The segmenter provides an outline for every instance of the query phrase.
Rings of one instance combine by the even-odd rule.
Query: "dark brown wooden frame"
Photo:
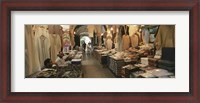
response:
[[[96,1],[90,0],[73,0],[19,0],[2,0],[1,3],[1,26],[0,30],[1,34],[0,41],[1,48],[0,53],[1,60],[0,65],[0,95],[0,102],[134,102],[139,103],[149,102],[154,103],[158,102],[163,103],[175,102],[186,103],[200,103],[200,90],[199,59],[199,28],[200,30],[199,21],[199,0],[94,0]],[[103,93],[80,93],[82,92],[76,93],[72,92],[68,93],[34,93],[15,93],[11,92],[11,65],[12,65],[11,60],[11,35],[11,11],[20,11],[18,10],[27,11],[42,11],[46,10],[53,11],[66,11],[70,10],[75,11],[77,10],[82,11],[98,11],[103,10],[119,11],[117,10],[126,11],[154,11],[152,10],[161,11],[189,11],[190,15],[190,29],[189,27],[190,33],[190,55],[190,74],[189,78],[190,90],[189,92],[179,93],[175,92],[171,93],[162,92],[162,93],[155,92],[147,93],[126,93],[122,92],[118,93],[113,93],[109,92]]]

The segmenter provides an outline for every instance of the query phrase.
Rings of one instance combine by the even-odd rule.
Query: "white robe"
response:
[[[57,34],[50,34],[49,38],[50,36],[50,42],[51,46],[50,44],[51,48],[51,60],[54,61],[56,60],[57,56],[57,55],[59,52],[60,50],[61,52],[61,48],[62,44],[61,46],[61,40],[59,35]]]
[[[35,37],[33,33],[32,25],[26,25],[25,28],[25,75],[27,76],[36,72],[40,70],[41,67],[39,61],[38,54],[36,50],[35,39]]]
[[[45,59],[50,58],[50,52],[49,54],[50,44],[49,35],[48,31],[44,28],[42,28],[38,27],[35,32],[36,37],[35,41],[36,39],[36,48],[38,52],[39,60],[41,66],[44,66],[44,63]]]
[[[113,43],[111,39],[107,39],[106,43],[107,45],[107,49],[110,50],[112,49],[112,43]]]
[[[144,28],[146,29],[143,29],[142,34],[143,43],[146,44],[148,44],[150,39],[150,31],[149,33],[148,29]]]

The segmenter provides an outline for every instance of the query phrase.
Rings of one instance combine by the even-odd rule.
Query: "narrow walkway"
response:
[[[115,78],[115,77],[107,67],[102,67],[104,66],[100,64],[92,55],[93,54],[87,53],[83,53],[84,56],[83,57],[82,65],[83,75],[84,78]]]

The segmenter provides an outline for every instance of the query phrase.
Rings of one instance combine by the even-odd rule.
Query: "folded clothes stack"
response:
[[[155,66],[156,67],[159,59],[153,58],[148,58],[148,62],[149,66]]]
[[[150,73],[157,77],[160,77],[158,78],[162,77],[162,78],[174,75],[173,73],[166,71],[168,70],[160,69],[154,69],[150,71]]]
[[[156,76],[151,73],[147,72],[143,73],[142,72],[139,76],[139,77],[146,78],[158,78]]]
[[[81,59],[83,55],[81,54],[76,54],[74,57],[74,59]]]
[[[131,78],[139,78],[141,75],[142,74],[146,72],[142,70],[137,70],[139,71],[131,72],[129,76]]]
[[[35,77],[40,78],[55,78],[57,74],[57,71],[54,69],[44,69]]]
[[[145,65],[146,65],[150,64],[148,62],[148,58],[141,58],[141,63]]]
[[[77,65],[81,64],[82,59],[72,59],[71,62],[73,64],[77,64]]]
[[[146,78],[168,78],[171,76],[174,76],[174,73],[168,71],[168,70],[156,68],[157,67],[147,67],[143,68],[139,68],[145,72],[138,72],[132,73],[133,76],[133,73],[135,77],[136,75],[139,79],[139,77]],[[171,77],[172,78],[174,77]]]

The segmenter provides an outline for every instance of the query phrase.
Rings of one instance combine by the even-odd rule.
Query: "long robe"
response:
[[[150,33],[147,28],[144,28],[142,31],[142,36],[143,42],[144,44],[148,44],[150,39]]]
[[[44,66],[44,63],[45,59],[50,58],[50,52],[49,54],[50,45],[49,34],[47,29],[39,27],[38,26],[35,32],[36,37],[35,42],[36,40],[36,48],[38,52],[39,60],[41,66]]]
[[[131,36],[135,34],[138,30],[138,26],[134,25],[129,25],[129,36]]]
[[[51,52],[51,60],[54,61],[56,60],[57,56],[57,55],[59,52],[60,50],[61,52],[61,48],[62,44],[61,46],[61,40],[59,35],[57,34],[50,34],[50,38]]]
[[[131,46],[134,48],[138,46],[139,44],[139,39],[138,35],[134,35],[136,34],[133,35],[130,37],[131,41]]]
[[[129,35],[125,35],[127,34],[123,35],[122,40],[122,49],[125,50],[129,49],[130,45],[130,39]]]
[[[106,43],[107,45],[107,49],[110,50],[112,49],[112,45],[113,43],[111,39],[107,39]]]
[[[93,34],[95,30],[95,26],[93,25],[88,25],[87,27],[89,35],[89,37],[93,37]]]
[[[158,33],[157,33],[155,41],[156,49],[159,50],[163,47],[175,47],[175,25],[160,25],[159,30],[158,28]]]
[[[35,36],[33,32],[32,25],[26,25],[25,28],[25,76],[27,76],[36,72],[40,70],[40,65],[37,51],[36,50]]]

